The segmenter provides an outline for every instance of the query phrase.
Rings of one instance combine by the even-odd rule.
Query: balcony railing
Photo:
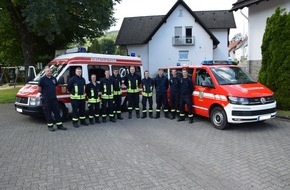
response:
[[[195,44],[195,37],[193,36],[176,36],[172,37],[172,45],[175,46],[194,46]]]

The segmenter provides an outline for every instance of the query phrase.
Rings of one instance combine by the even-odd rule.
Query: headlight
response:
[[[229,96],[228,99],[231,104],[246,105],[250,104],[249,103],[248,99],[246,98],[239,97]]]
[[[41,104],[40,97],[31,97],[29,103],[29,105],[34,106],[39,106]]]

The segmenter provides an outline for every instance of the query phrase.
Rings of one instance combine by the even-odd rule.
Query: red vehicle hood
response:
[[[244,84],[226,85],[221,85],[221,87],[229,93],[229,95],[240,97],[248,97],[246,98],[252,97],[271,96],[273,95],[273,92],[268,88],[260,83],[252,83],[248,84]]]
[[[17,94],[17,96],[27,97],[31,97],[33,96],[35,97],[38,93],[38,86],[35,84],[27,84],[19,90]]]

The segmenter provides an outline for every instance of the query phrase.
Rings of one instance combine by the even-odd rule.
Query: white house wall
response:
[[[142,62],[143,68],[144,71],[149,69],[148,51],[148,44],[144,44],[146,45],[133,45],[127,46],[128,55],[131,56],[133,52],[133,55],[134,53],[136,57],[139,56],[140,56]]]
[[[197,65],[201,63],[205,59],[212,59],[213,53],[213,43],[209,35],[195,20],[185,8],[180,4],[172,13],[167,20],[159,29],[155,34],[152,39],[149,43],[149,69],[151,73],[157,73],[158,68],[170,66],[174,66],[178,63],[181,65],[187,64],[190,65]],[[175,35],[175,27],[179,26],[183,27],[182,28],[182,36],[185,36],[185,27],[192,26],[192,36],[195,36],[195,46],[172,46],[172,39]],[[179,50],[189,50],[189,60],[179,60]],[[180,16],[180,11],[182,11],[182,16]]]
[[[128,54],[134,53],[136,56],[140,55],[144,68],[144,70],[148,69],[151,76],[156,75],[158,68],[162,68],[170,66],[174,66],[178,64],[183,65],[199,65],[204,60],[218,60],[228,59],[228,51],[227,47],[228,39],[228,29],[216,29],[212,30],[212,32],[220,42],[220,43],[216,49],[213,49],[213,41],[210,36],[199,24],[189,12],[180,4],[172,13],[168,18],[166,22],[162,25],[149,42],[145,45],[127,45]],[[195,38],[195,46],[172,46],[172,39],[175,35],[175,27],[179,26],[183,27],[182,28],[182,36],[185,36],[185,27],[192,27],[192,34]],[[188,60],[179,60],[179,50],[189,50],[189,56]],[[182,16],[180,16],[180,11],[182,12]]]
[[[262,41],[266,25],[267,18],[273,15],[277,7],[284,8],[289,12],[290,10],[290,1],[288,0],[272,0],[268,1],[263,1],[256,5],[256,4],[250,6],[249,9],[249,60],[260,60],[262,59],[261,50]]]
[[[229,56],[228,51],[228,29],[212,29],[211,31],[213,34],[219,41],[220,42],[217,47],[213,51],[213,59],[216,60],[228,60]]]

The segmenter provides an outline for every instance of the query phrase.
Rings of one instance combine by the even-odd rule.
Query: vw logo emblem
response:
[[[266,102],[266,100],[263,96],[260,100],[262,104],[265,104]]]

